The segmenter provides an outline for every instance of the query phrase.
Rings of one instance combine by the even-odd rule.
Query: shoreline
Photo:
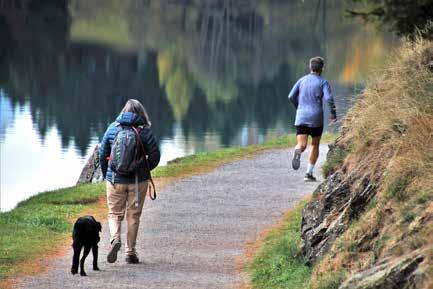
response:
[[[220,148],[214,151],[199,152],[191,155],[187,155],[169,160],[162,166],[158,166],[152,173],[154,177],[159,177],[158,173],[159,174],[166,175],[167,173],[164,169],[165,167],[170,166],[174,163],[197,156],[202,156],[207,154],[211,154],[217,152],[232,151],[232,149],[241,151],[244,149],[250,150],[252,149],[259,150],[262,148],[273,149],[269,146],[275,145],[278,146],[274,148],[285,147],[281,143],[281,138],[288,137],[287,136],[280,136],[272,138],[271,139],[260,144],[255,144],[244,146],[236,146],[225,148]],[[33,195],[31,195],[15,204],[13,208],[2,211],[0,209],[0,215],[4,213],[8,213],[18,208],[22,202],[23,204],[30,199],[45,194],[58,191],[65,190],[71,190],[76,187],[81,185],[80,180],[82,174],[85,167],[88,163],[90,157],[91,159],[92,155],[91,153],[85,160],[83,164],[83,168],[80,173],[77,177],[77,181],[75,181],[75,185],[69,185],[62,187],[55,188],[44,191],[37,192]],[[336,135],[331,132],[327,132],[323,134],[322,143],[326,143]],[[97,184],[101,181],[95,181],[97,182],[85,183],[86,184]],[[294,136],[294,133],[290,133],[289,136]],[[292,140],[290,140],[289,145],[291,144]]]

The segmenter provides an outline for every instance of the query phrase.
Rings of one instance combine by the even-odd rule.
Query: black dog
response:
[[[76,274],[78,271],[80,254],[83,247],[84,247],[83,255],[80,261],[80,276],[86,276],[84,269],[84,262],[90,251],[92,248],[93,258],[93,270],[100,271],[97,264],[98,254],[98,243],[100,240],[99,232],[101,232],[102,227],[100,222],[97,222],[93,216],[85,216],[77,219],[74,225],[72,237],[73,238],[73,242],[72,246],[74,251],[71,272],[72,274]]]

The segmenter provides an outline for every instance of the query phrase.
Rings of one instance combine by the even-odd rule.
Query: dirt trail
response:
[[[306,154],[303,155],[303,162],[300,170],[294,171],[288,167],[293,150],[273,150],[249,159],[225,165],[210,173],[181,180],[166,187],[159,195],[157,201],[151,202],[146,199],[138,240],[138,251],[141,264],[129,265],[124,262],[123,246],[117,262],[111,265],[106,262],[108,247],[108,227],[104,225],[100,246],[100,272],[91,271],[92,255],[88,256],[86,264],[87,277],[74,276],[70,275],[71,251],[65,253],[65,256],[50,263],[48,273],[41,276],[31,277],[20,280],[20,288],[60,289],[65,288],[156,288],[160,289],[175,288],[233,288],[242,282],[242,275],[236,269],[236,261],[244,252],[246,243],[255,239],[259,232],[279,220],[284,212],[306,195],[311,193],[319,183],[304,183],[303,176],[306,164]],[[319,165],[323,162],[327,147],[322,145]],[[315,172],[319,176],[319,167]],[[123,233],[122,241],[126,240]]]

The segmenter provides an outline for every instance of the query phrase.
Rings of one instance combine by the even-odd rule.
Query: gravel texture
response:
[[[50,262],[48,272],[39,276],[21,279],[18,284],[23,288],[59,289],[64,288],[164,288],[234,288],[241,283],[243,277],[237,268],[236,260],[243,255],[247,242],[255,239],[259,232],[281,219],[283,213],[303,197],[311,193],[320,182],[304,183],[303,177],[306,166],[306,153],[303,154],[301,168],[297,171],[293,171],[290,166],[293,149],[270,151],[252,158],[227,164],[212,172],[181,180],[166,187],[159,195],[156,201],[146,200],[139,232],[137,248],[141,262],[137,265],[129,265],[124,262],[123,244],[116,264],[107,264],[106,259],[108,248],[108,226],[104,224],[100,244],[99,262],[100,272],[91,271],[92,258],[91,253],[86,261],[87,278],[70,274],[72,248],[63,257]],[[327,147],[322,145],[319,165],[324,161]],[[318,167],[315,175],[319,175]],[[126,240],[123,233],[122,241]]]

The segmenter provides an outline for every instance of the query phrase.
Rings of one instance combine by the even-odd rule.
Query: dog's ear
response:
[[[98,231],[101,232],[102,230],[102,226],[100,222],[96,222],[97,224]]]

